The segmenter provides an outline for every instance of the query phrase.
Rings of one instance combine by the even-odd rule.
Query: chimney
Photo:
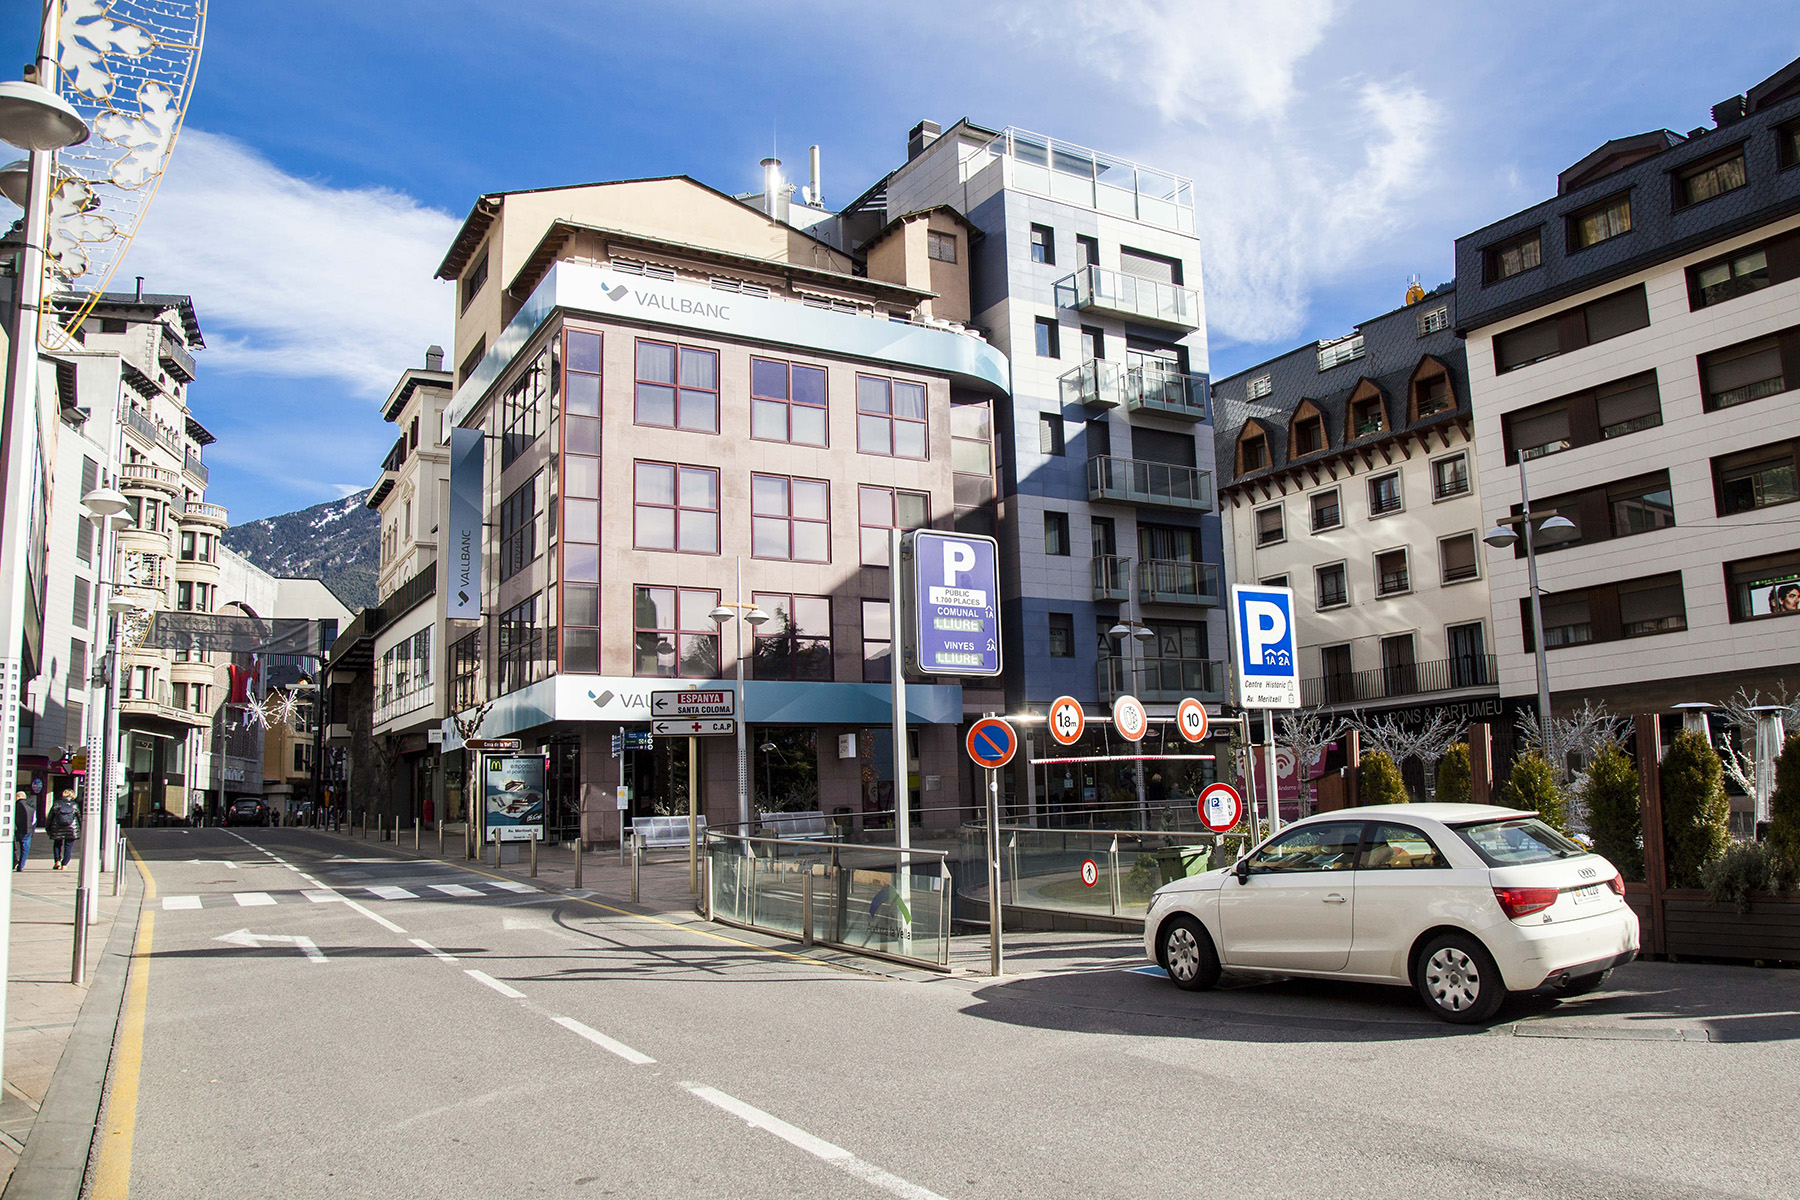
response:
[[[1746,96],[1738,95],[1712,106],[1711,116],[1716,128],[1723,128],[1740,120],[1746,115]]]
[[[807,199],[809,204],[819,207],[824,207],[821,186],[821,153],[819,145],[814,145],[809,148],[810,181]]]
[[[144,287],[145,277],[141,276],[136,276],[136,291],[135,298],[137,302],[142,303],[144,296]]]
[[[771,220],[786,223],[788,219],[788,191],[781,174],[781,160],[771,157],[761,161],[764,172],[764,182],[763,205],[765,213]]]
[[[435,372],[442,372],[445,352],[441,346],[434,344],[427,348],[425,359],[426,369]]]
[[[908,134],[908,161],[914,159],[941,135],[941,127],[937,122],[927,119],[916,124]]]

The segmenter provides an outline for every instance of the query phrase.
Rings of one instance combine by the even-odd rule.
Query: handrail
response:
[[[1003,833],[1100,834],[1117,837],[1136,837],[1197,838],[1211,841],[1215,843],[1227,838],[1240,838],[1246,835],[1232,832],[1218,833],[1207,830],[1143,830],[1111,828],[1089,829],[1076,828],[1072,829],[1041,826],[1019,826],[1002,824],[998,828]],[[985,824],[978,822],[968,822],[968,827],[986,830]]]
[[[702,832],[704,837],[710,839],[741,841],[772,845],[782,845],[813,848],[828,847],[844,849],[883,851],[896,854],[919,855],[944,859],[950,857],[950,852],[914,846],[904,848],[874,843],[846,842],[836,836],[807,839],[788,839],[727,832],[733,826],[709,827]]]

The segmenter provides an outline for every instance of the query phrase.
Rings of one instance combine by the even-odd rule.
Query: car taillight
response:
[[[1616,895],[1622,897],[1625,895],[1625,884],[1621,875],[1616,875],[1607,881],[1607,887]]]
[[[1542,911],[1554,905],[1559,897],[1559,890],[1553,887],[1497,887],[1492,890],[1500,906],[1509,918],[1516,919]]]

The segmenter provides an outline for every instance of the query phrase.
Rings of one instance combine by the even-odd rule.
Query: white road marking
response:
[[[433,946],[422,939],[416,938],[410,938],[411,943],[436,958],[444,961],[453,962],[458,961],[456,957]]]
[[[233,893],[233,897],[238,905],[247,907],[275,905],[277,901],[271,896],[264,892],[240,892]]]
[[[558,1016],[553,1018],[555,1022],[596,1045],[636,1065],[653,1064],[656,1060],[597,1031],[581,1022],[569,1017]]]
[[[481,971],[473,969],[465,969],[465,973],[479,982],[491,988],[506,997],[514,999],[525,999],[525,994],[494,978]]]
[[[358,902],[345,897],[344,901],[348,907],[381,925],[392,932],[399,933],[406,933],[404,929],[397,924],[374,912]]]
[[[537,892],[541,890],[529,885],[509,880],[490,880],[490,886],[498,889],[521,894]]]
[[[401,887],[389,885],[381,886],[368,886],[363,889],[380,898],[386,900],[399,900],[417,898],[416,893]]]
[[[310,901],[314,903],[341,902],[344,898],[328,888],[316,888],[314,889],[303,889],[302,894]]]
[[[482,896],[481,892],[476,889],[459,884],[437,884],[427,885],[432,889],[451,897],[459,897]]]
[[[311,939],[300,935],[256,935],[244,928],[229,934],[219,936],[213,939],[254,949],[258,948],[265,942],[291,944],[301,951],[311,962],[322,963],[328,960]]]
[[[201,896],[164,896],[162,906],[164,910],[186,909],[202,909]]]
[[[374,912],[358,902],[340,895],[339,897],[351,909],[368,918],[392,932],[404,934],[406,932],[401,926]],[[273,858],[276,863],[293,871],[309,882],[318,882],[280,858]],[[254,843],[230,830],[224,830],[247,845],[260,849]],[[320,890],[333,891],[329,887]]]
[[[827,1163],[853,1176],[907,1200],[946,1200],[939,1194],[900,1178],[857,1157],[849,1151],[815,1136],[712,1087],[684,1081],[682,1086],[698,1097],[740,1118],[750,1125],[767,1131]]]

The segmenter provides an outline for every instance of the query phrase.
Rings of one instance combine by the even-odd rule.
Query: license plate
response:
[[[1603,885],[1593,884],[1577,889],[1574,893],[1573,898],[1575,903],[1580,904],[1586,903],[1600,899],[1605,889]]]

